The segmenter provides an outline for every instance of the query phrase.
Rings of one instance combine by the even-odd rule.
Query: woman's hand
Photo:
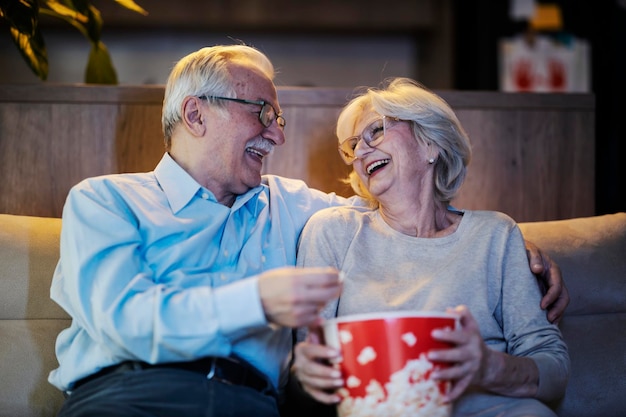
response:
[[[292,367],[292,371],[296,376],[302,385],[303,389],[316,400],[322,403],[329,404],[334,404],[341,401],[341,397],[335,393],[336,389],[343,386],[343,380],[341,377],[341,371],[329,364],[334,363],[340,360],[340,354],[336,349],[320,344],[320,328],[310,328],[306,341],[297,344],[295,348],[295,359]]]
[[[531,358],[514,356],[488,348],[481,337],[478,324],[469,311],[466,306],[458,306],[450,311],[459,316],[460,325],[458,329],[452,330],[433,330],[433,338],[439,341],[451,343],[454,347],[447,349],[431,351],[428,356],[430,360],[449,363],[451,367],[433,372],[432,377],[438,380],[449,380],[452,384],[452,388],[444,400],[449,401],[455,401],[471,384],[501,395],[515,397],[534,397],[537,393],[539,381],[539,372],[535,363]]]
[[[437,380],[446,380],[451,381],[451,390],[443,399],[449,402],[456,400],[471,385],[481,380],[489,350],[484,343],[480,333],[478,325],[466,306],[459,306],[449,311],[459,316],[459,325],[457,329],[437,329],[433,331],[432,335],[435,340],[450,343],[455,346],[449,349],[435,350],[428,353],[429,360],[449,363],[450,367],[433,372],[432,377]]]

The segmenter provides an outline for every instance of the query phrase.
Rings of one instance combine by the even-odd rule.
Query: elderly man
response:
[[[292,343],[291,328],[319,323],[319,312],[328,301],[338,296],[341,289],[337,271],[329,268],[294,269],[297,239],[308,218],[322,207],[359,202],[310,189],[301,181],[260,174],[264,157],[285,141],[283,118],[273,82],[274,68],[265,55],[245,45],[206,47],[183,58],[173,69],[166,86],[162,119],[167,151],[153,172],[105,176],[83,180],[70,191],[64,208],[60,260],[52,282],[51,297],[73,317],[71,326],[60,334],[57,341],[58,368],[51,372],[49,381],[69,395],[59,416],[277,416],[288,372]],[[528,258],[544,270],[552,289],[543,302],[557,306],[549,312],[558,318],[569,301],[557,267],[537,252]]]

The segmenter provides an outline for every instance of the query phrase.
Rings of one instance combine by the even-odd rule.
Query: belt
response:
[[[179,369],[199,373],[205,375],[208,380],[213,380],[232,385],[246,386],[267,395],[276,396],[275,390],[269,380],[257,370],[249,364],[239,359],[228,357],[207,357],[195,361],[187,362],[178,362],[151,364],[139,361],[126,361],[119,364],[104,368],[95,373],[77,381],[72,388],[72,391],[91,381],[109,374],[133,370],[167,368],[174,369]]]

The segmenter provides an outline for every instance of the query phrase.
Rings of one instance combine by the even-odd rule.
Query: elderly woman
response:
[[[540,291],[529,269],[522,235],[515,222],[505,214],[489,211],[457,211],[449,205],[463,183],[471,154],[469,139],[454,113],[444,100],[410,79],[393,79],[384,89],[372,89],[348,103],[338,119],[337,134],[340,139],[340,153],[345,162],[353,165],[350,181],[353,189],[371,203],[369,208],[340,207],[323,210],[312,217],[302,233],[298,256],[298,266],[334,266],[346,275],[340,300],[326,308],[325,317],[378,311],[409,310],[445,310],[453,307],[462,325],[456,330],[435,330],[434,338],[454,344],[454,348],[430,352],[429,359],[451,363],[451,367],[433,373],[436,379],[452,381],[452,387],[445,399],[454,403],[454,416],[556,416],[546,404],[564,395],[569,372],[569,356],[559,330],[539,307]],[[343,383],[338,371],[325,364],[338,358],[338,352],[319,343],[312,331],[307,340],[297,345],[294,370],[305,391],[321,403],[332,404],[341,401],[335,390]]]

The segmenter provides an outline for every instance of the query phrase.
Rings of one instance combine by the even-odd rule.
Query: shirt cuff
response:
[[[223,286],[215,289],[215,305],[221,333],[230,338],[236,337],[253,327],[266,326],[267,322],[260,298],[258,286],[258,277],[252,277]]]

